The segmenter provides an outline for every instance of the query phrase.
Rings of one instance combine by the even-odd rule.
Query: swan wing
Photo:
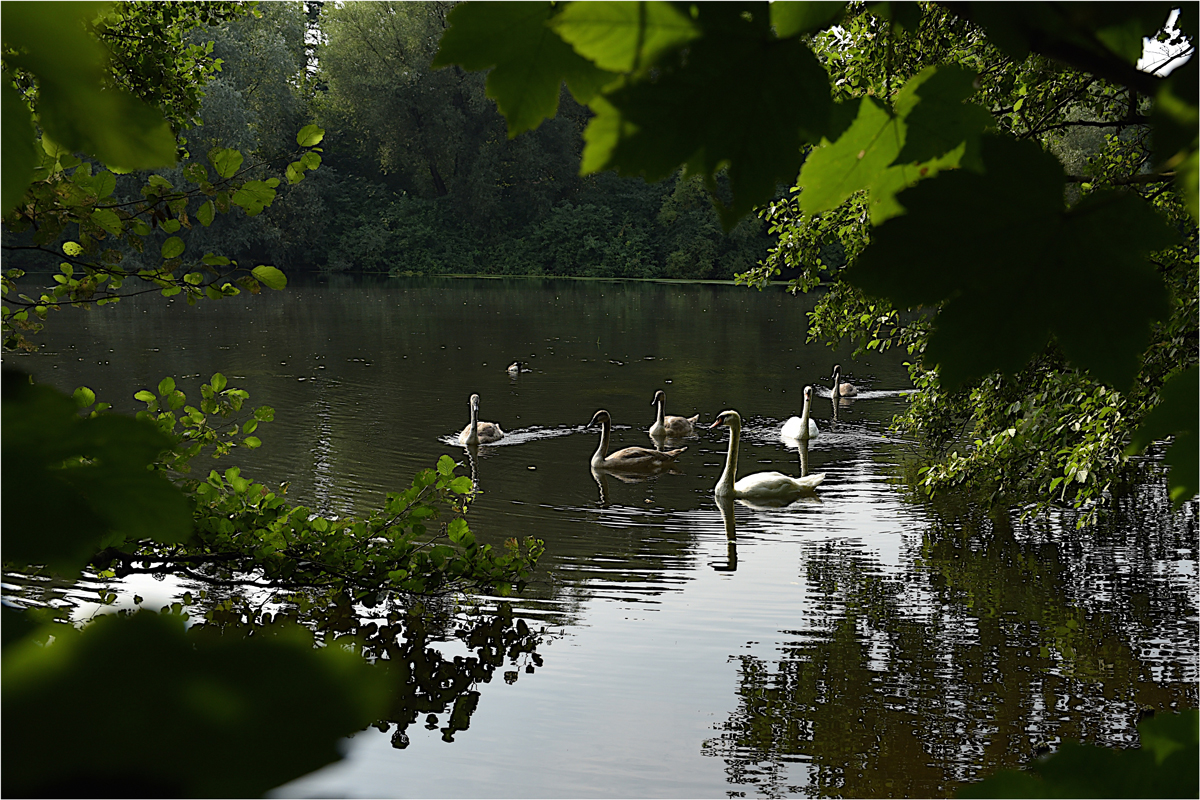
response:
[[[619,470],[648,470],[664,468],[673,465],[675,460],[686,448],[665,451],[661,451],[638,447],[628,447],[608,455],[601,466],[606,469]]]
[[[809,476],[799,479],[777,472],[760,472],[748,475],[738,480],[734,486],[735,496],[751,498],[768,498],[794,496],[804,491],[813,489],[825,479],[825,473]]]
[[[665,416],[665,429],[668,434],[677,435],[685,435],[693,432],[693,424],[698,419],[698,415],[690,419],[678,416]]]
[[[806,489],[814,489],[824,481],[826,477],[826,473],[818,473],[802,477],[804,478],[794,479],[801,488]]]
[[[781,437],[795,439],[800,437],[801,429],[801,418],[797,416],[793,416],[786,421],[781,432]],[[813,421],[810,418],[810,423]]]
[[[480,421],[478,424],[478,434],[480,443],[487,443],[497,441],[503,438],[505,434],[497,424],[489,422]],[[469,431],[469,425],[468,430],[463,432],[464,437]]]

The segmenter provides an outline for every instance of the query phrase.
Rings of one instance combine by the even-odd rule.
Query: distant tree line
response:
[[[592,112],[562,91],[559,115],[531,133],[510,140],[494,102],[485,95],[485,75],[455,68],[430,68],[453,3],[377,2],[345,3],[260,3],[258,17],[240,14],[190,33],[196,43],[212,42],[211,58],[221,60],[206,84],[198,116],[183,125],[182,147],[189,156],[161,175],[172,183],[181,182],[191,161],[204,162],[212,147],[235,148],[277,173],[290,161],[296,129],[313,122],[326,130],[321,168],[296,185],[282,184],[272,205],[253,217],[236,209],[221,226],[193,225],[189,247],[296,271],[343,271],[409,275],[444,273],[726,280],[757,265],[774,242],[761,219],[748,218],[726,234],[700,181],[678,176],[653,184],[608,173],[580,177],[581,134]],[[121,177],[115,195],[136,199],[141,183]],[[11,253],[11,265],[30,269],[40,256]]]

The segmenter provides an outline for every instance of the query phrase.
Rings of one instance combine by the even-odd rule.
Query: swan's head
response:
[[[653,399],[651,405],[656,405],[660,402],[665,402],[665,392],[662,390],[658,390],[655,394]]]
[[[812,387],[807,385],[804,390],[804,400],[807,402],[811,401]]]
[[[606,425],[610,424],[610,414],[605,410],[598,410],[595,414],[590,422],[589,422],[587,427],[591,427],[597,425]]]
[[[477,410],[479,406],[480,399],[478,394],[472,394],[469,401],[469,405],[472,409]]]
[[[709,426],[711,429],[722,425],[730,427],[734,429],[740,430],[741,426],[741,418],[737,411],[731,410],[721,412],[717,417],[713,424]]]
[[[521,370],[521,362],[515,361],[507,367],[507,370],[510,374],[515,375],[519,374]]]

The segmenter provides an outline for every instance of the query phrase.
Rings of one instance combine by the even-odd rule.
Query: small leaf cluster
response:
[[[52,285],[36,298],[17,291],[17,282],[25,273],[14,268],[0,276],[5,347],[31,349],[20,331],[31,329],[31,315],[40,321],[63,305],[106,304],[134,294],[157,291],[166,297],[182,295],[190,305],[203,298],[216,299],[238,295],[243,290],[256,295],[262,288],[283,289],[287,277],[274,266],[260,265],[247,270],[228,258],[212,253],[188,257],[186,241],[181,234],[198,222],[207,228],[218,214],[227,214],[236,206],[252,217],[275,201],[279,178],[253,179],[249,177],[263,165],[245,165],[242,153],[229,148],[215,148],[208,153],[209,166],[193,161],[182,170],[191,187],[177,188],[160,175],[151,174],[142,187],[140,201],[120,202],[114,195],[116,176],[103,168],[93,175],[93,166],[62,150],[44,151],[45,156],[23,201],[3,222],[15,233],[30,232],[30,245],[13,248],[33,249],[65,257]],[[312,124],[300,130],[296,140],[306,142],[300,159],[304,169],[315,169],[320,163],[317,146],[324,132]],[[161,262],[153,268],[129,268],[121,264],[131,252]],[[65,233],[74,231],[75,239],[62,242],[60,254],[52,247]],[[303,179],[303,169],[288,168],[290,182]]]
[[[370,599],[387,590],[427,595],[475,587],[502,595],[523,587],[544,547],[540,541],[528,538],[522,547],[512,538],[498,551],[488,544],[479,545],[462,515],[443,522],[444,511],[461,515],[472,487],[470,478],[454,475],[456,464],[449,456],[442,456],[436,469],[421,470],[406,491],[387,494],[383,508],[363,518],[344,518],[322,515],[304,506],[290,505],[284,497],[285,487],[276,492],[243,477],[235,466],[220,473],[214,470],[192,490],[197,533],[185,552],[178,550],[156,554],[164,562],[204,558],[227,569],[254,572],[273,585],[353,592],[357,599]],[[136,560],[132,553],[123,561]]]
[[[25,336],[40,329],[49,311],[68,305],[105,304],[133,294],[159,290],[166,297],[181,295],[190,303],[285,286],[284,273],[267,264],[248,269],[217,253],[188,254],[184,234],[196,221],[205,227],[237,206],[252,217],[274,202],[281,179],[262,175],[265,163],[247,163],[239,151],[215,146],[207,155],[207,163],[192,161],[181,170],[189,186],[178,188],[161,175],[150,174],[132,199],[117,193],[119,173],[175,164],[176,140],[163,114],[138,97],[165,104],[176,128],[190,126],[206,81],[219,66],[205,46],[183,46],[181,37],[198,25],[212,25],[247,11],[231,3],[166,6],[150,3],[126,3],[98,16],[90,5],[29,4],[5,10],[3,101],[6,121],[4,132],[3,222],[17,242],[4,249],[37,251],[62,259],[54,284],[35,294],[17,290],[24,271],[12,268],[0,275],[0,331],[5,349],[35,349]],[[285,169],[290,185],[318,166],[323,129],[307,124],[297,135],[296,160]],[[111,54],[101,39],[116,47]]]
[[[188,405],[185,393],[178,389],[174,378],[164,377],[157,387],[157,393],[144,389],[134,393],[134,398],[146,404],[146,409],[138,412],[136,418],[153,421],[163,433],[177,438],[176,444],[162,456],[166,467],[178,473],[191,472],[191,461],[205,449],[211,447],[214,458],[226,455],[239,445],[253,450],[261,445],[261,440],[253,434],[260,423],[274,420],[274,409],[263,405],[252,410],[248,418],[231,419],[241,411],[250,394],[242,389],[228,387],[224,374],[215,373],[208,382],[201,385],[201,399],[198,406]]]

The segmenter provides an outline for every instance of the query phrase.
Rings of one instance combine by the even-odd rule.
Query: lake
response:
[[[40,352],[7,359],[67,392],[86,384],[120,411],[136,411],[133,393],[171,375],[190,396],[215,371],[276,410],[276,421],[258,428],[264,446],[215,463],[269,484],[290,483],[289,497],[326,513],[365,513],[447,452],[474,474],[480,491],[467,516],[480,540],[535,535],[547,543],[535,580],[510,608],[533,629],[527,644],[471,685],[468,719],[426,696],[413,724],[379,725],[346,740],[344,760],[278,789],[280,796],[505,797],[942,796],[1001,767],[1016,767],[1067,738],[1117,746],[1134,744],[1142,712],[1197,706],[1197,504],[1172,513],[1162,483],[1145,484],[1097,529],[1076,533],[1072,516],[1022,522],[1018,512],[987,511],[950,496],[933,506],[913,499],[898,476],[916,448],[888,428],[910,390],[902,352],[851,358],[851,350],[804,344],[810,298],[724,285],[506,279],[372,279],[339,276],[295,281],[286,291],[190,306],[150,295],[94,311],[52,314]],[[588,464],[600,434],[586,425],[599,408],[611,412],[613,447],[651,446],[652,395],[665,389],[667,413],[701,417],[674,472],[636,482],[593,474]],[[729,429],[706,427],[726,408],[744,417],[739,472],[826,473],[817,492],[781,509],[715,503],[712,491],[724,465]],[[475,597],[442,608],[424,646],[446,662],[471,651],[455,628],[502,607],[498,598]],[[471,457],[454,439],[468,421],[470,394],[481,395],[481,418],[497,422],[509,435]],[[202,584],[133,576],[111,584],[127,607],[135,591],[154,605]],[[777,435],[786,418],[800,413],[804,386],[817,386],[812,413],[822,432],[803,452]],[[865,392],[835,405],[827,390],[834,363]],[[66,593],[81,618],[96,611],[93,586]],[[527,368],[514,378],[505,368],[519,359]]]

